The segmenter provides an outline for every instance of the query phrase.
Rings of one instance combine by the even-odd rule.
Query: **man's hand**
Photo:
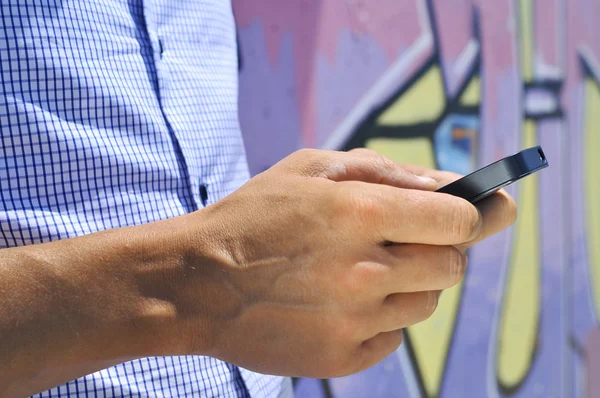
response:
[[[337,152],[304,150],[294,153],[223,200],[192,214],[136,227],[121,228],[57,242],[0,250],[0,395],[8,397],[27,396],[84,375],[124,361],[142,357],[194,354],[213,356],[262,373],[323,378],[355,373],[378,362],[401,345],[402,329],[428,318],[435,310],[440,291],[459,283],[466,269],[465,247],[509,226],[515,219],[516,205],[504,191],[475,206],[462,199],[434,192],[442,180],[456,176],[411,166],[402,167],[368,150]]]
[[[463,248],[510,225],[515,219],[516,205],[504,191],[482,205],[481,211],[463,199],[433,192],[439,183],[416,178],[410,171],[442,180],[456,178],[449,174],[417,168],[402,167],[370,151],[362,150],[348,153],[302,150],[285,159],[271,169],[256,177],[235,193],[198,214],[198,228],[212,237],[214,256],[228,292],[198,299],[197,280],[191,278],[186,289],[181,290],[185,302],[215,309],[213,324],[220,324],[210,355],[264,373],[311,377],[332,377],[350,374],[374,365],[395,350],[402,341],[401,329],[427,319],[436,308],[440,291],[459,283],[468,265]],[[196,278],[205,278],[199,265]],[[228,302],[227,311],[222,311],[220,302]]]

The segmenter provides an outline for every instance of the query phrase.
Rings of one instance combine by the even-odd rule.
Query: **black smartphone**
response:
[[[466,176],[439,189],[436,192],[445,193],[463,198],[472,203],[476,203],[503,188],[531,174],[548,167],[548,161],[541,147],[536,146],[507,157],[482,168]]]

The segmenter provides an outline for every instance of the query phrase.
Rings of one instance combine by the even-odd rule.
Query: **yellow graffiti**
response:
[[[530,82],[533,78],[533,56],[534,52],[533,37],[533,25],[532,27],[533,19],[532,15],[533,7],[533,0],[520,0],[519,5],[520,45],[520,53],[522,77],[524,82]]]
[[[460,100],[461,105],[466,106],[478,106],[481,101],[481,89],[480,84],[481,84],[479,76],[474,76],[471,80],[462,94]]]
[[[446,357],[450,344],[462,291],[463,283],[460,284],[444,292],[441,297],[438,308],[431,318],[426,321],[409,328],[409,334],[418,367],[428,396],[437,396],[440,388],[446,362]],[[368,141],[366,146],[399,163],[408,163],[420,165],[431,168],[435,167],[433,148],[429,139],[389,139],[377,138]]]
[[[432,397],[438,396],[446,362],[446,357],[450,344],[456,318],[462,293],[463,284],[462,282],[456,286],[443,292],[439,302],[438,308],[431,318],[426,321],[409,328],[410,337],[418,366],[421,371],[421,376],[428,396]]]
[[[540,288],[541,259],[539,231],[538,190],[538,175],[531,175],[520,182],[518,199],[519,203],[519,215],[515,228],[513,239],[513,250],[507,276],[503,310],[501,319],[498,349],[498,379],[502,386],[511,387],[518,385],[526,376],[531,366],[537,337],[541,303]],[[534,122],[529,121],[524,124],[524,147],[536,146],[536,130]]]
[[[428,122],[436,120],[442,114],[445,104],[445,96],[442,77],[439,66],[432,66],[426,73],[381,114],[377,120],[377,124],[382,125],[408,125],[420,122]]]
[[[373,138],[368,141],[367,147],[374,150],[380,154],[394,160],[399,163],[420,165],[431,168],[435,168],[433,148],[429,139],[425,137],[408,139],[386,138]]]
[[[591,271],[596,312],[599,320],[600,318],[600,156],[596,153],[600,148],[600,116],[599,112],[600,106],[600,91],[596,82],[588,79],[585,84],[585,108],[584,155],[585,185],[587,231],[589,260]]]

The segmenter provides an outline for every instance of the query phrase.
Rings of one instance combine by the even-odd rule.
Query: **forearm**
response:
[[[178,221],[170,220],[138,227],[119,229],[52,243],[0,250],[0,362],[0,392],[1,396],[22,396],[34,393],[117,363],[140,357],[170,354],[184,349],[178,346],[176,297],[173,293],[184,266],[185,250]],[[26,386],[27,391],[17,390]]]

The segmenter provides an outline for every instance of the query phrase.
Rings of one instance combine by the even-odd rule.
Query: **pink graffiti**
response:
[[[469,69],[477,54],[477,49],[474,48],[475,42],[473,35],[473,6],[471,0],[441,0],[433,2],[433,6],[436,20],[440,52],[440,58],[448,92],[449,97],[452,98],[456,95],[460,86],[468,76]]]
[[[519,98],[520,82],[519,64],[517,57],[517,42],[516,15],[512,1],[506,0],[489,1],[485,0],[477,0],[481,17],[481,48],[490,49],[482,53],[482,64],[484,88],[483,111],[484,129],[511,131],[518,131],[520,122],[520,106],[515,99]],[[515,143],[506,148],[496,148],[497,151],[518,149],[517,137],[510,137]]]
[[[291,35],[293,39],[297,85],[302,135],[308,146],[316,145],[316,135],[315,128],[317,115],[315,81],[314,77],[317,57],[324,56],[332,65],[336,57],[340,32],[347,32],[359,36],[371,36],[384,50],[390,63],[422,35],[422,23],[426,16],[425,0],[379,0],[376,7],[365,0],[290,1],[270,0],[234,0],[233,4],[238,26],[242,29],[256,22],[263,26],[271,66],[276,68],[282,40],[287,35]]]
[[[552,74],[564,69],[565,66],[561,57],[559,46],[561,42],[560,38],[563,37],[565,32],[560,29],[564,24],[559,23],[559,18],[565,17],[561,13],[562,0],[550,0],[542,2],[534,2],[534,39],[536,44],[535,57],[535,76],[539,78],[558,78]]]

